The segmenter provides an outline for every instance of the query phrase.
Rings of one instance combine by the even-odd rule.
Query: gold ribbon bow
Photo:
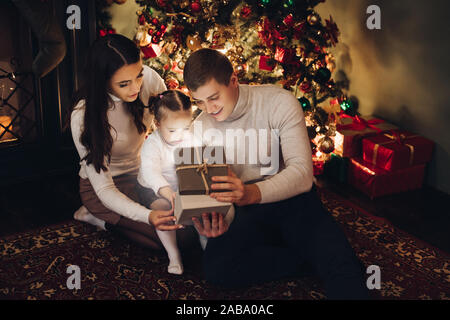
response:
[[[193,165],[183,165],[176,167],[176,171],[180,170],[191,169],[196,169],[196,172],[200,174],[202,178],[206,192],[205,194],[208,195],[210,190],[206,179],[206,175],[208,175],[208,167],[227,167],[227,165],[225,164],[209,164],[207,163],[208,159],[203,159],[203,162],[199,164]],[[196,147],[195,150],[197,154],[197,159],[200,159],[199,151]]]

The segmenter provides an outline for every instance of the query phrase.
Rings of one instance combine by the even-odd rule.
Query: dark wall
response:
[[[339,66],[345,70],[351,82],[350,93],[356,95],[360,101],[360,113],[365,114],[375,114],[405,129],[415,132],[435,141],[436,148],[433,160],[428,167],[426,184],[450,194],[450,171],[448,167],[450,163],[450,60],[448,56],[450,47],[449,34],[450,2],[442,0],[425,1],[397,0],[393,1],[341,0],[329,0],[317,7],[320,15],[327,19],[331,13],[341,32],[340,42],[335,51]],[[381,8],[381,30],[367,30],[366,20],[369,16],[366,12],[367,7],[374,4]]]

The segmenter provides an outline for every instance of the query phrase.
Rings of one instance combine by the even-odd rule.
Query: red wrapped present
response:
[[[324,171],[324,161],[316,160],[313,159],[313,175],[316,176],[322,175]]]
[[[395,171],[387,171],[361,159],[362,158],[352,158],[350,161],[348,173],[348,182],[352,185],[372,198],[413,190],[421,188],[423,183],[425,170],[425,164],[418,165]]]
[[[394,131],[373,136],[367,137],[362,140],[363,152],[363,158],[364,160],[388,171],[392,171],[425,163],[431,161],[434,144],[431,140],[425,138],[403,130],[396,130]]]
[[[361,141],[363,137],[395,129],[398,127],[383,120],[375,118],[371,116],[355,116],[353,117],[342,113],[339,118],[339,122],[336,126],[335,147],[334,153],[342,157],[356,157],[361,155]]]

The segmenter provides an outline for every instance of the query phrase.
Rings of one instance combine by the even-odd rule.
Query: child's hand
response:
[[[171,186],[166,186],[159,189],[159,194],[163,197],[167,199],[170,203],[173,203],[175,198],[176,193],[169,187]]]
[[[182,228],[183,228],[183,226],[178,224],[173,223],[177,220],[176,219],[173,215],[173,208],[170,210],[152,210],[149,215],[149,223],[155,227],[157,229],[163,231],[169,231],[176,230]]]

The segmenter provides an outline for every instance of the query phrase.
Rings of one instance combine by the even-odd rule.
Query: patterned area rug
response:
[[[170,275],[166,271],[168,260],[162,252],[157,254],[134,245],[127,240],[108,232],[98,232],[93,227],[74,221],[0,239],[0,299],[206,299],[305,299],[312,300],[326,298],[320,280],[312,276],[276,281],[240,290],[224,290],[208,285],[202,280],[200,268],[201,249],[184,255],[185,273],[181,276]],[[450,299],[450,255],[438,250],[394,227],[385,221],[371,216],[337,195],[326,190],[319,190],[324,206],[331,212],[342,228],[360,259],[366,266],[377,265],[381,271],[381,289],[375,289],[370,292],[375,299]],[[66,283],[69,276],[66,269],[70,265],[78,265],[81,271],[81,289],[68,289]]]

